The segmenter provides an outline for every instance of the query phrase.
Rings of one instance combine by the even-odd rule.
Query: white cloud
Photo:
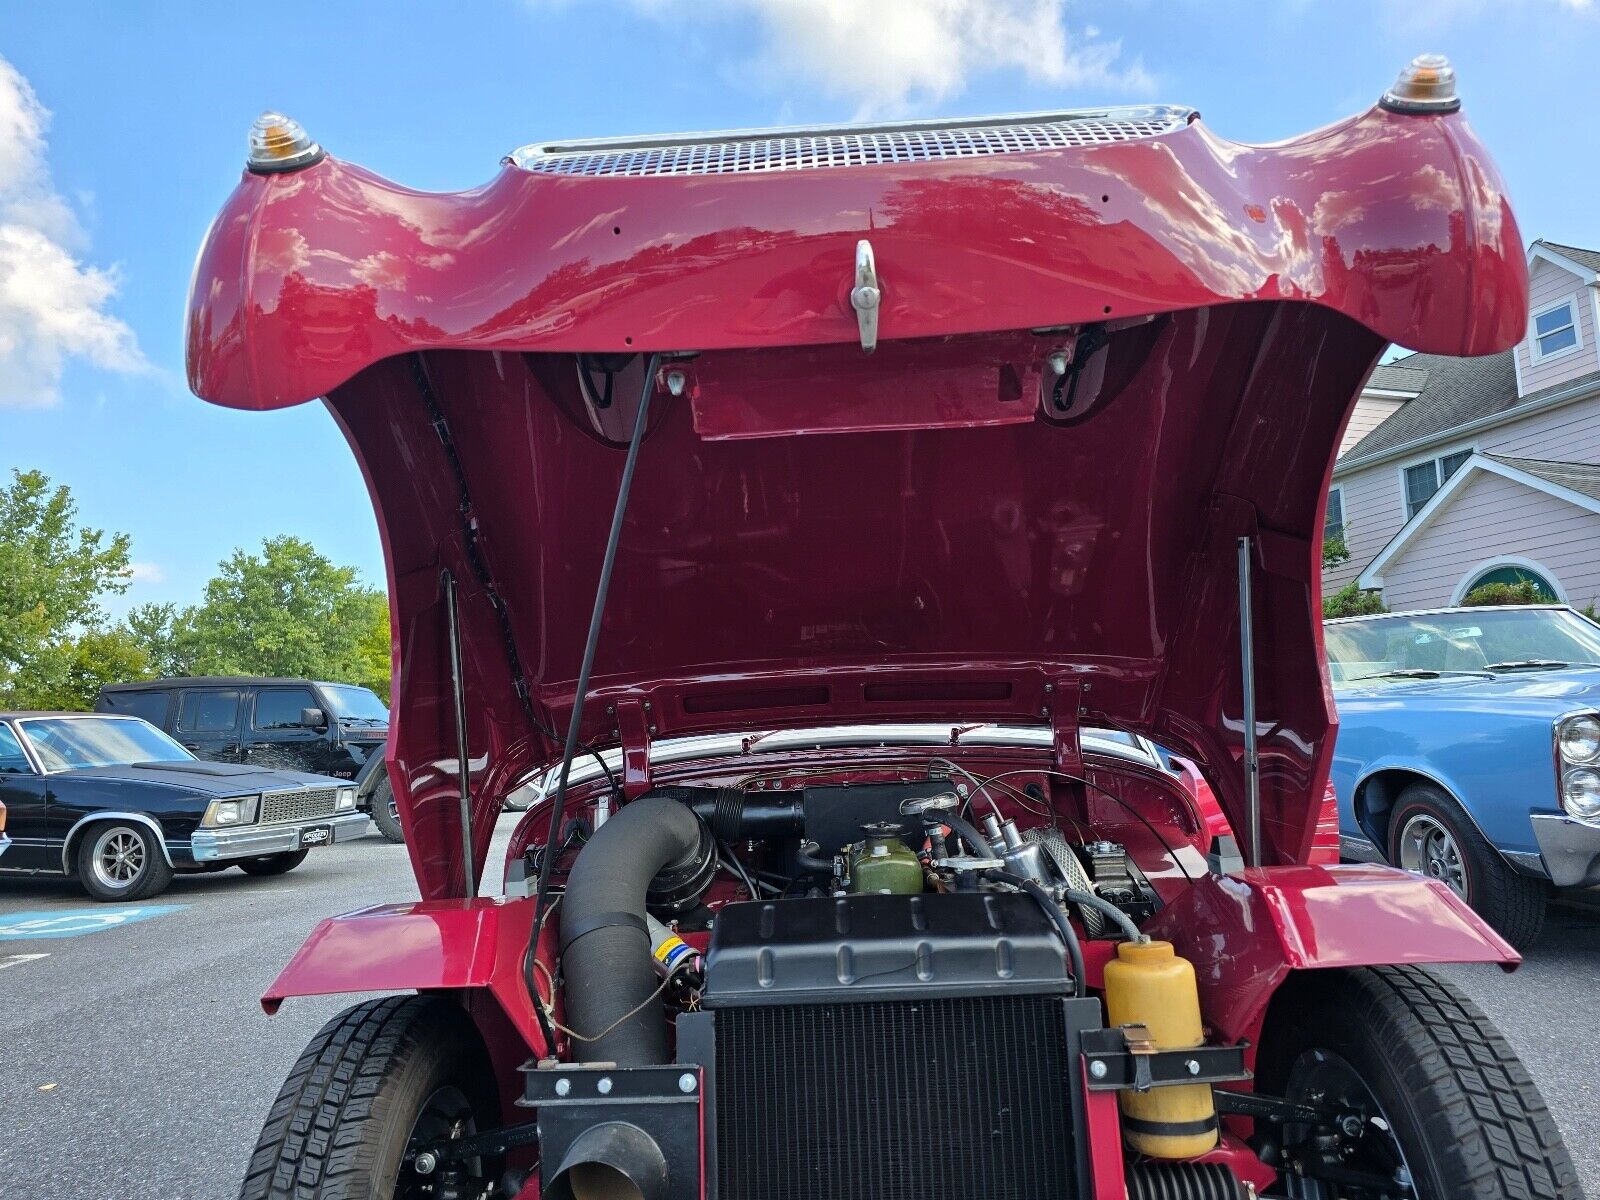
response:
[[[159,584],[166,580],[165,572],[158,563],[134,561],[129,563],[127,571],[127,579],[132,584]]]
[[[108,370],[131,371],[146,366],[130,327],[106,310],[118,286],[115,271],[96,268],[79,261],[86,240],[71,207],[55,189],[49,174],[44,133],[50,117],[24,77],[8,62],[0,57],[0,406],[45,406],[59,401],[62,372],[67,360],[78,356]]]
[[[959,94],[972,76],[987,72],[1018,72],[1031,81],[1061,87],[1093,87],[1120,93],[1150,91],[1154,80],[1138,60],[1124,61],[1120,41],[1103,39],[1093,26],[1071,31],[1066,21],[1067,0],[656,0],[630,0],[638,10],[676,26],[703,20],[706,14],[754,18],[762,32],[762,48],[747,74],[784,77],[857,104],[860,118],[900,114]]]

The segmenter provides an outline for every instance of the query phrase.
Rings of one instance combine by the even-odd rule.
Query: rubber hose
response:
[[[1003,870],[986,871],[987,877],[1020,889],[1034,899],[1056,927],[1065,944],[1074,979],[1074,991],[1076,995],[1083,996],[1086,984],[1084,961],[1081,944],[1070,922],[1059,906],[1045,889],[1031,879]]]
[[[1103,914],[1115,924],[1129,940],[1136,941],[1148,940],[1133,920],[1117,906],[1097,894],[1070,889],[1063,892],[1063,897],[1066,901],[1084,907],[1090,907]]]
[[[938,814],[937,821],[953,830],[957,835],[971,847],[977,857],[999,860],[998,856],[978,829],[965,819],[952,812]]]
[[[650,940],[645,923],[647,887],[653,877],[664,869],[685,870],[703,853],[716,851],[704,824],[683,804],[666,796],[645,796],[624,807],[601,826],[579,852],[568,878],[560,918],[566,1023],[589,1040],[573,1039],[574,1056],[578,1062],[614,1062],[623,1067],[667,1063],[669,1052],[662,1004],[649,1002],[660,985],[652,965]]]
[[[1127,1174],[1127,1188],[1129,1200],[1244,1200],[1248,1194],[1239,1179],[1222,1163],[1138,1163],[1129,1167]]]

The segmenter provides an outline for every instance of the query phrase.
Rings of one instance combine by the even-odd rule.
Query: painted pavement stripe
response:
[[[63,938],[98,932],[182,910],[189,905],[178,904],[112,907],[90,910],[15,912],[0,916],[0,942],[14,940]]]

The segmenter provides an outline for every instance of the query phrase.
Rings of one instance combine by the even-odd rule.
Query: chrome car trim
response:
[[[1562,603],[1551,604],[1462,606],[1427,608],[1375,614],[1357,615],[1326,619],[1321,623],[1325,626],[1356,622],[1408,617],[1479,613],[1489,611],[1501,611],[1516,610],[1521,611],[1554,610],[1574,611],[1571,605]]]
[[[1540,848],[1544,873],[1556,887],[1569,887],[1600,883],[1600,828],[1562,815],[1536,814],[1531,817],[1535,838]]]
[[[5,725],[16,738],[35,774],[42,775],[48,773],[43,770],[42,765],[28,739],[19,727],[18,722],[12,718],[0,723]]]
[[[1098,145],[1157,136],[1185,127],[1197,114],[1187,106],[1151,105],[881,123],[736,129],[706,132],[528,143],[512,152],[505,161],[528,172],[584,177],[646,177],[715,175],[884,165]]]
[[[328,825],[331,829],[330,845],[365,835],[371,828],[371,820],[365,813],[353,812],[321,820],[310,820],[298,823],[267,826],[245,826],[223,829],[197,830],[191,837],[189,847],[195,862],[202,863],[291,852],[299,848],[299,833],[304,827]]]
[[[120,811],[98,811],[80,818],[69,830],[62,844],[62,869],[64,874],[70,875],[74,872],[69,864],[75,835],[91,822],[111,820],[130,820],[145,826],[155,834],[163,856],[169,866],[174,864],[167,846],[163,830],[158,821],[146,814]]]
[[[1357,861],[1385,863],[1387,860],[1385,854],[1367,837],[1340,833],[1340,855]]]

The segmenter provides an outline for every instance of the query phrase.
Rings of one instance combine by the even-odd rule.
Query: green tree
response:
[[[1462,600],[1462,606],[1530,605],[1551,603],[1551,598],[1532,580],[1523,580],[1515,583],[1495,582],[1482,585],[1469,592]]]
[[[145,648],[191,674],[256,674],[309,677],[372,684],[388,681],[388,607],[382,593],[360,585],[355,568],[337,566],[301,538],[284,536],[266,540],[259,555],[239,550],[220,564],[219,574],[207,584],[202,603],[175,615],[151,608],[139,613]],[[381,664],[372,649],[382,644]]]
[[[82,692],[68,682],[74,677],[86,680],[84,655],[92,655],[97,644],[87,636],[104,623],[103,598],[124,592],[129,584],[129,540],[126,534],[111,534],[79,524],[76,505],[67,486],[54,486],[43,472],[13,470],[10,484],[0,489],[0,703],[15,707],[36,707],[48,702],[65,707],[81,706]]]
[[[172,603],[148,603],[132,607],[124,618],[123,629],[134,644],[144,652],[152,676],[171,677],[191,673],[178,641],[179,609]]]
[[[1355,580],[1323,600],[1323,618],[1328,619],[1339,617],[1375,615],[1387,612],[1379,592],[1362,590]]]

